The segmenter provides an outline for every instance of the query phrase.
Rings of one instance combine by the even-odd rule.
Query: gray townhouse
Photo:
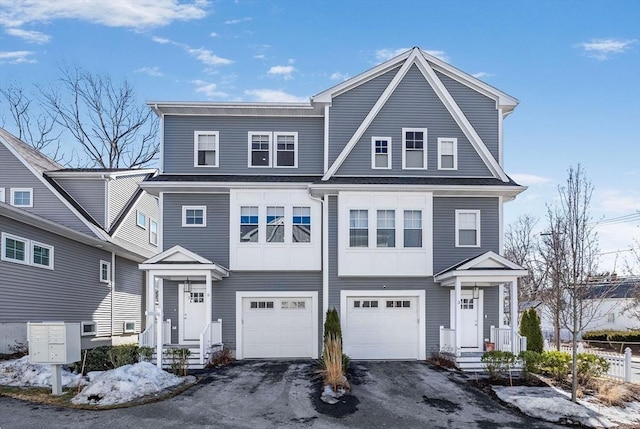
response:
[[[322,353],[322,319],[328,308],[337,308],[341,318],[345,352],[353,359],[424,359],[433,353],[445,353],[461,366],[477,364],[487,339],[500,349],[517,351],[523,344],[515,326],[505,325],[505,296],[510,293],[511,320],[517,320],[516,279],[527,271],[502,256],[503,206],[526,189],[509,178],[503,168],[503,121],[519,104],[514,98],[432,56],[417,47],[312,97],[308,103],[241,103],[151,102],[147,103],[162,120],[161,173],[142,182],[141,187],[160,200],[159,254],[139,265],[147,274],[146,327],[140,342],[158,348],[182,345],[200,349],[202,363],[212,344],[223,343],[239,358],[318,358]]]
[[[139,189],[139,183],[154,176],[158,172],[153,169],[142,170],[68,169],[40,153],[5,130],[0,129],[0,353],[6,353],[16,342],[27,343],[27,322],[58,321],[81,323],[82,348],[138,341],[138,336],[144,329],[144,273],[138,269],[138,264],[159,252],[159,207],[157,198]]]

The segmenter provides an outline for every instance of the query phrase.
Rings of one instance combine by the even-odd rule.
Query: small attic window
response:
[[[137,226],[142,227],[140,228],[146,229],[147,222],[147,215],[140,211],[137,211],[136,222]]]

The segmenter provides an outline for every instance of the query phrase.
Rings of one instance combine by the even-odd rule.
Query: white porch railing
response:
[[[512,332],[510,327],[498,328],[491,326],[490,331],[490,342],[495,344],[495,350],[512,352],[516,357],[522,350],[526,350],[526,338],[517,333],[515,335],[515,344],[512,345]]]
[[[154,321],[139,335],[139,345],[142,347],[147,347],[156,348],[156,340],[157,336]],[[171,319],[166,319],[168,320],[163,321],[163,344],[171,344]]]
[[[200,364],[204,365],[212,346],[216,344],[222,344],[222,319],[218,319],[217,321],[212,321],[208,323],[203,331],[201,332],[199,340],[200,352]]]
[[[455,353],[456,350],[455,345],[455,329],[445,328],[441,325],[439,330],[440,334],[439,336],[440,340],[440,351],[447,353]]]
[[[582,342],[578,342],[577,353],[590,353],[602,357],[609,363],[609,367],[606,377],[630,383],[631,381],[631,358],[632,356],[631,349],[627,347],[624,354],[610,352],[606,352],[589,348],[585,348]],[[572,353],[572,344],[561,344],[560,351]],[[548,346],[546,350],[555,350],[555,347]]]

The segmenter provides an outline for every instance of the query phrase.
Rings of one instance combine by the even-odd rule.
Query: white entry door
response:
[[[479,290],[479,298],[473,298],[473,291],[463,290],[461,293],[461,300],[458,306],[458,310],[460,313],[461,328],[460,347],[465,348],[481,348],[482,344],[482,331],[483,327],[481,315],[482,315],[482,299],[483,291]],[[455,302],[455,291],[451,291],[451,301]],[[452,312],[452,318],[455,318],[455,314]],[[455,321],[452,325],[454,327]]]
[[[190,290],[186,290],[185,286],[181,284],[179,289],[180,297],[180,309],[182,317],[180,325],[180,343],[198,342],[200,334],[204,329],[206,325],[206,307],[205,300],[206,286],[203,284],[192,284]]]

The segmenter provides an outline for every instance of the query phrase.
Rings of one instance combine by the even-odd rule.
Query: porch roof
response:
[[[458,278],[464,283],[473,283],[478,286],[488,286],[500,284],[511,281],[515,278],[522,277],[528,275],[528,271],[524,268],[493,252],[489,251],[475,257],[466,259],[438,273],[434,276],[434,280],[444,286],[454,286]]]
[[[181,246],[177,245],[139,264],[139,269],[147,271],[152,271],[156,277],[165,277],[178,280],[182,278],[205,276],[207,271],[210,271],[213,280],[220,280],[224,277],[228,277],[230,271],[225,267],[207,259]]]

